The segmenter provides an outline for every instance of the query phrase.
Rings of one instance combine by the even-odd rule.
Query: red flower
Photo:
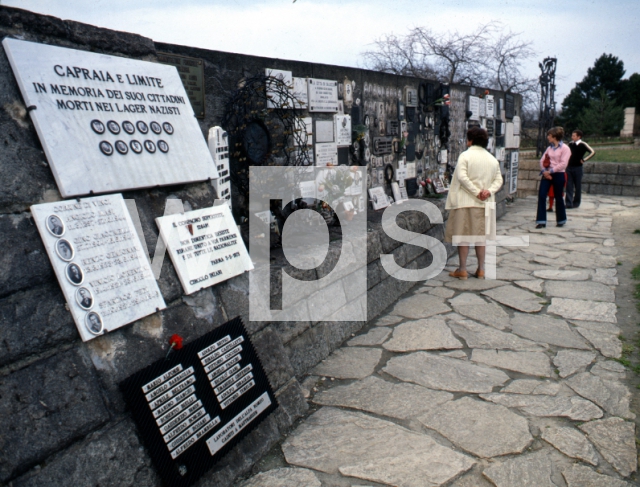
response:
[[[487,95],[489,95],[490,91],[488,90],[489,89],[485,90],[484,94]]]
[[[173,334],[170,338],[169,340],[169,344],[172,349],[175,348],[176,350],[180,350],[183,346],[183,338],[177,334]]]

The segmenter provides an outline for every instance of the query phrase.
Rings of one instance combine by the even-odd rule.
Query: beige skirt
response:
[[[484,243],[486,235],[485,209],[477,207],[466,207],[451,210],[446,224],[445,235],[445,242],[452,243],[454,235],[458,237],[455,242],[459,245],[467,245],[477,243]],[[464,240],[464,236],[472,237],[468,240]]]

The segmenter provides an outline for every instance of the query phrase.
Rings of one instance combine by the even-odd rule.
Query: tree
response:
[[[375,70],[423,78],[434,79],[447,83],[463,83],[489,87],[518,93],[529,88],[532,81],[523,76],[521,70],[523,62],[535,55],[530,42],[521,40],[518,34],[509,31],[498,21],[479,25],[472,33],[449,32],[444,34],[439,34],[430,29],[423,27],[412,28],[405,36],[385,35],[374,42],[374,48],[363,53],[366,66]]]
[[[624,123],[624,112],[622,107],[616,105],[607,93],[605,89],[602,89],[599,98],[591,99],[587,108],[583,111],[578,120],[581,128],[587,135],[618,135]]]
[[[640,111],[640,74],[634,73],[626,80],[622,80],[622,93],[619,98],[621,107],[635,107],[637,112]]]
[[[585,77],[571,91],[563,101],[559,121],[568,132],[578,127],[583,112],[589,108],[592,100],[601,100],[601,93],[604,92],[608,100],[617,103],[622,101],[624,83],[623,78],[625,71],[623,62],[611,54],[602,54],[595,62],[593,67],[589,68]]]

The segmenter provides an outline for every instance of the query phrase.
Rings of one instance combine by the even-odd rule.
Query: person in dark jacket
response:
[[[571,151],[571,155],[568,166],[566,170],[567,176],[567,181],[565,201],[566,208],[579,208],[581,201],[581,185],[583,174],[583,163],[587,161],[595,155],[595,151],[585,142],[582,140],[583,132],[577,129],[572,132],[571,138],[572,140],[569,145]],[[584,156],[589,153],[587,157]]]

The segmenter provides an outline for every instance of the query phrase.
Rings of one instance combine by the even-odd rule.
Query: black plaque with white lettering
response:
[[[166,359],[162,359],[129,377],[119,384],[155,465],[167,486],[187,487],[193,484],[239,441],[278,406],[265,373],[240,318],[236,318],[177,350],[173,350]]]

